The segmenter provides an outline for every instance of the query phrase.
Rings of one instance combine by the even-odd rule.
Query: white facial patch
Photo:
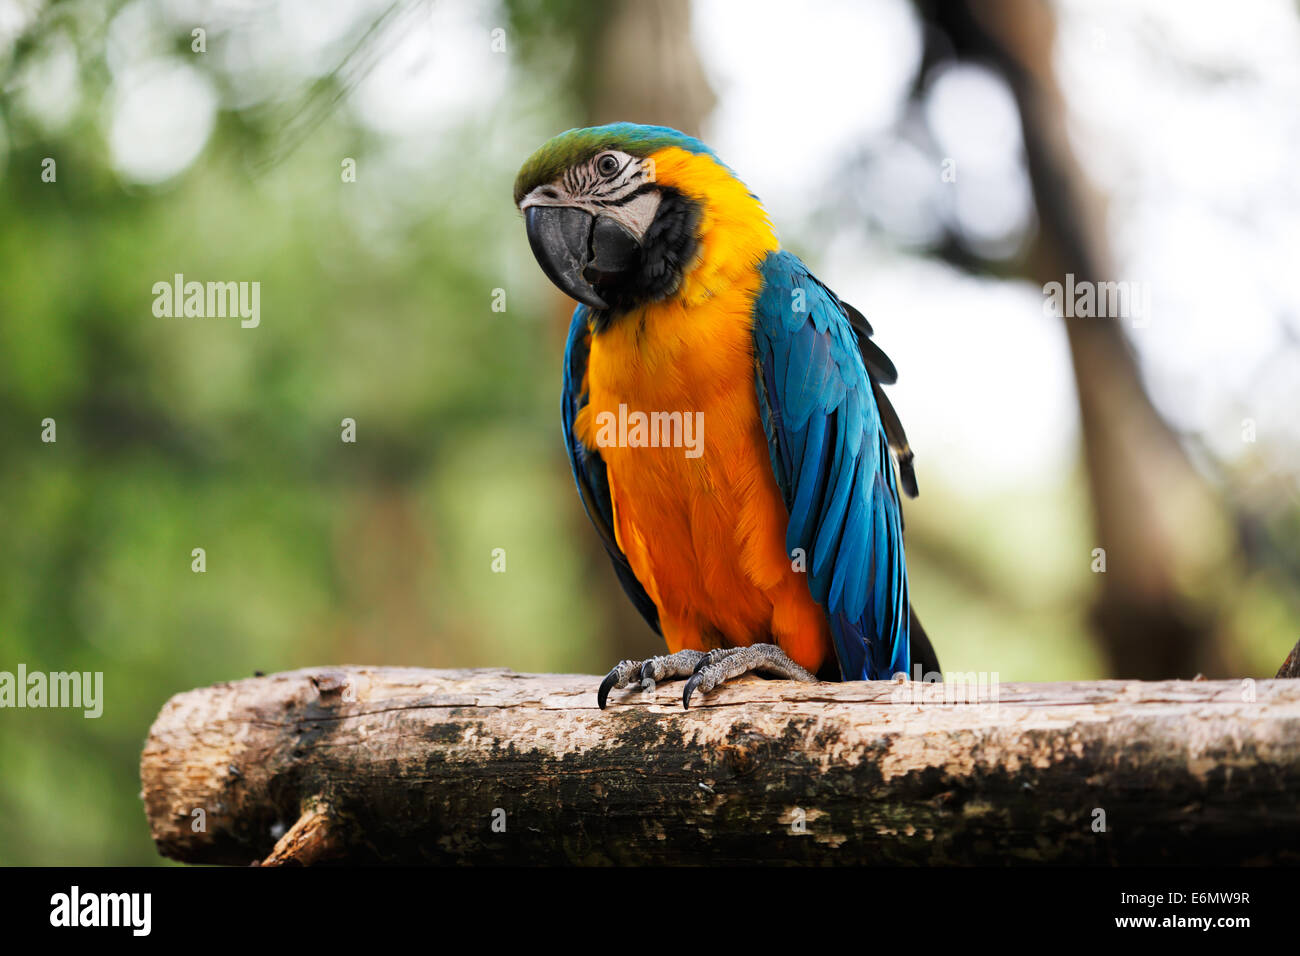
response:
[[[654,220],[661,201],[661,193],[654,186],[654,163],[617,150],[605,150],[570,168],[554,182],[534,188],[520,203],[520,209],[524,210],[531,206],[565,206],[583,209],[594,216],[605,216],[618,222],[640,240]]]

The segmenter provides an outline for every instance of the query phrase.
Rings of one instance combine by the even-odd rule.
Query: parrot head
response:
[[[690,278],[701,270],[722,238],[730,247],[754,245],[754,261],[775,244],[766,215],[750,193],[701,141],[666,127],[619,123],[567,131],[549,140],[526,161],[515,180],[514,201],[523,214],[530,246],[545,275],[563,292],[596,310],[624,310],[684,293],[706,294],[710,276]]]

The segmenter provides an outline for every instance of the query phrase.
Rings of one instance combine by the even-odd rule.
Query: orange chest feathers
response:
[[[787,513],[772,471],[754,383],[754,361],[750,315],[759,278],[755,272],[752,285],[739,284],[691,308],[669,300],[620,317],[592,338],[586,383],[589,400],[575,422],[577,436],[606,461],[617,539],[635,574],[660,611],[661,626],[670,649],[744,645],[776,637],[792,658],[815,672],[828,648],[823,619],[784,548]]]

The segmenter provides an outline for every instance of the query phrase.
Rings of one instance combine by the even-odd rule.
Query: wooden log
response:
[[[196,863],[312,863],[345,862],[582,864],[1107,862],[1248,863],[1300,861],[1300,682],[1277,680],[1002,684],[961,692],[962,684],[862,683],[809,685],[747,678],[680,707],[680,682],[642,693],[614,692],[606,712],[594,706],[598,677],[386,668],[322,668],[249,679],[182,693],[168,701],[151,729],[141,760],[142,794],[152,835],[164,856]]]

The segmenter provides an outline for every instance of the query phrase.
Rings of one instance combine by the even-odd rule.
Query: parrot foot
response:
[[[683,650],[673,654],[653,657],[643,660],[625,660],[616,665],[603,680],[598,690],[598,707],[605,709],[609,690],[628,686],[635,676],[639,681],[641,690],[651,689],[658,680],[689,677],[694,673],[700,660],[706,656],[704,652],[693,650]]]
[[[688,681],[683,691],[683,707],[688,709],[691,697],[695,691],[708,692],[730,679],[752,671],[779,678],[807,682],[818,682],[814,675],[790,659],[780,647],[774,644],[757,643],[745,647],[716,649],[704,654],[695,666],[695,672]]]

